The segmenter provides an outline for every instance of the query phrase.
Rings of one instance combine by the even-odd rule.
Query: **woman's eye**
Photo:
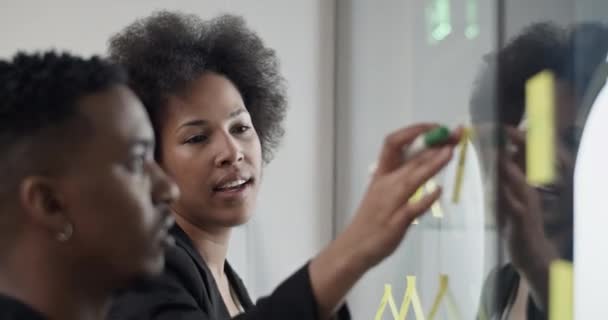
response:
[[[207,140],[207,137],[204,135],[196,135],[189,138],[184,142],[187,144],[192,144],[199,143],[203,142]]]
[[[238,125],[234,130],[235,133],[241,134],[246,132],[250,130],[251,128],[250,126],[244,125]]]

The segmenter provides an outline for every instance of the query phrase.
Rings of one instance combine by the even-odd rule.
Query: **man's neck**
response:
[[[3,260],[0,266],[0,293],[15,298],[50,319],[79,320],[100,320],[104,319],[107,306],[110,300],[110,293],[105,294],[101,293],[93,294],[86,284],[82,284],[84,279],[77,280],[74,273],[58,263],[52,258],[48,258],[49,254],[41,253],[41,250],[22,249],[14,252],[21,252],[21,254],[13,254]]]

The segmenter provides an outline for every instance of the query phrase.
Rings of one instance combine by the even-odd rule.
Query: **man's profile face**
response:
[[[69,243],[74,263],[83,264],[107,276],[129,278],[134,276],[159,272],[163,266],[164,246],[166,242],[169,212],[167,203],[176,197],[176,188],[153,161],[154,137],[150,122],[142,104],[126,86],[116,86],[102,92],[85,97],[79,101],[81,105],[80,112],[90,127],[91,135],[83,138],[82,146],[74,159],[66,159],[70,167],[63,179],[68,215],[74,225],[74,234]]]

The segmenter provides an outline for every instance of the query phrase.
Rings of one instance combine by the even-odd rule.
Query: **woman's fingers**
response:
[[[416,191],[421,186],[427,181],[438,173],[449,162],[453,155],[453,146],[447,145],[440,148],[436,148],[425,151],[410,161],[405,164],[390,176],[392,182],[395,186],[396,194],[397,198],[402,198],[409,199]]]
[[[403,161],[403,149],[413,142],[419,135],[431,129],[437,125],[425,123],[400,129],[392,133],[385,138],[375,172],[375,176],[380,176],[391,172],[400,166]]]
[[[401,208],[397,210],[393,218],[392,224],[396,225],[401,229],[407,229],[415,219],[421,216],[428,211],[431,206],[438,200],[443,190],[439,187],[431,193],[426,195],[418,201],[414,202],[408,202],[401,207]]]

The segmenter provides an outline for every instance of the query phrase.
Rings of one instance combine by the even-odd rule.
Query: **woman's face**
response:
[[[176,214],[198,227],[205,229],[237,226],[247,221],[255,205],[261,174],[262,155],[260,141],[240,93],[230,80],[223,76],[209,72],[192,82],[183,95],[169,97],[165,113],[160,115],[161,165],[177,184],[181,192],[180,197],[173,207]]]

